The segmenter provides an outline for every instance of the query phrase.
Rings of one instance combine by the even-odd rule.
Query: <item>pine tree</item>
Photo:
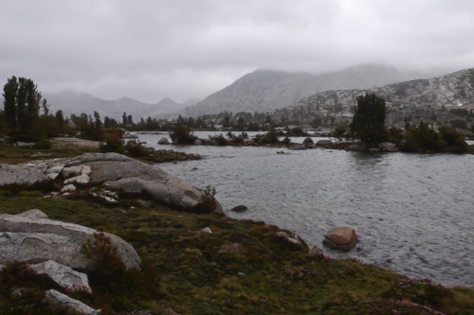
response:
[[[41,94],[37,91],[37,87],[32,80],[24,78],[17,79],[14,75],[12,78],[8,79],[6,84],[4,86],[4,104],[5,120],[9,131],[12,136],[16,137],[32,139],[35,138],[35,128],[37,127],[39,119],[39,110],[41,99]]]
[[[15,132],[17,128],[17,112],[16,99],[18,87],[18,83],[17,79],[14,75],[12,78],[8,79],[7,83],[4,86],[4,91],[3,95],[4,99],[4,116],[6,123],[6,128],[12,132]]]
[[[386,110],[384,98],[378,96],[374,94],[367,94],[364,96],[359,96],[357,99],[357,104],[350,128],[353,137],[361,140],[361,142],[368,143],[375,143],[383,140],[385,128],[385,114]]]

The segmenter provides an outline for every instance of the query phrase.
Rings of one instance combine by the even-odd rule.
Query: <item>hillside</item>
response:
[[[385,98],[387,105],[387,125],[402,124],[406,122],[416,122],[421,119],[447,125],[454,119],[460,119],[459,115],[455,115],[452,111],[467,114],[474,110],[474,69],[467,69],[435,78],[414,80],[391,84],[380,87],[368,89],[336,90],[321,92],[301,100],[292,106],[275,112],[274,116],[280,120],[297,120],[308,123],[318,120],[323,124],[336,123],[351,120],[353,107],[356,103],[356,97],[367,92],[375,93]],[[467,121],[470,117],[464,117]]]
[[[243,111],[252,112],[256,111],[265,112],[289,106],[317,92],[329,90],[350,89],[365,89],[414,78],[412,74],[403,73],[392,67],[370,64],[350,68],[340,71],[316,75],[305,73],[293,73],[269,70],[257,70],[244,76],[225,88],[209,96],[195,105],[187,107],[185,111],[185,116],[196,116],[206,114],[213,114],[225,111],[238,112]]]

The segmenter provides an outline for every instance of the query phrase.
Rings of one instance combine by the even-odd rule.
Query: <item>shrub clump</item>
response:
[[[215,187],[209,186],[207,186],[204,190],[202,195],[200,199],[200,201],[196,207],[196,212],[199,213],[210,213],[216,210],[217,208],[217,201],[215,197],[216,193],[216,191]]]

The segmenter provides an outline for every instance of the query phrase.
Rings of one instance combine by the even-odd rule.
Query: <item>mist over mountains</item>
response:
[[[120,121],[124,112],[133,117],[134,121],[138,122],[140,118],[174,118],[179,115],[188,116],[197,116],[207,114],[216,114],[226,111],[235,113],[244,111],[249,112],[271,112],[297,104],[311,96],[324,91],[355,90],[363,90],[372,89],[390,84],[431,77],[433,75],[410,72],[402,72],[393,67],[375,64],[368,64],[348,68],[343,70],[315,75],[308,73],[297,73],[269,70],[257,70],[245,75],[223,89],[212,94],[200,101],[193,100],[185,103],[178,103],[166,97],[155,104],[150,104],[126,97],[114,100],[102,99],[87,93],[69,90],[64,91],[54,94],[43,94],[43,98],[47,99],[51,113],[61,109],[66,115],[86,113],[92,115],[96,110],[102,118],[107,117],[114,118]]]
[[[178,111],[184,108],[186,104],[178,103],[170,99],[166,98],[155,104],[147,104],[131,98],[125,97],[114,100],[105,100],[89,94],[70,90],[66,90],[55,94],[48,94],[44,95],[51,107],[52,111],[62,110],[66,115],[86,113],[91,114],[96,110],[102,118],[106,116],[111,118],[120,119],[125,111],[128,115],[132,115],[135,120],[148,117],[165,117]]]
[[[454,120],[462,119],[467,121],[461,125],[468,127],[471,123],[469,117],[474,109],[474,67],[441,76],[425,79],[410,80],[367,89],[330,90],[316,93],[299,101],[292,106],[277,110],[272,116],[279,121],[298,121],[302,123],[310,123],[318,121],[325,125],[348,124],[352,118],[352,111],[356,103],[356,98],[368,92],[377,94],[385,99],[387,107],[386,125],[396,125],[402,128],[405,123],[418,123],[421,119],[427,122],[431,122],[441,125],[449,125]]]
[[[185,116],[197,116],[205,114],[214,114],[225,111],[234,112],[247,111],[271,112],[277,109],[293,105],[302,99],[321,91],[355,89],[368,89],[385,85],[391,83],[404,81],[416,78],[428,77],[428,75],[398,71],[395,67],[373,64],[369,64],[349,68],[339,71],[317,75],[305,73],[295,73],[267,70],[257,70],[244,76],[225,88],[209,96],[195,105],[187,107],[184,112]]]

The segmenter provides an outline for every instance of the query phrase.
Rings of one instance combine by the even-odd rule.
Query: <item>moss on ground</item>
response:
[[[130,201],[114,206],[104,206],[86,199],[68,199],[60,197],[45,197],[41,191],[14,192],[0,190],[0,213],[14,214],[34,208],[40,209],[52,219],[75,223],[116,234],[128,241],[136,248],[143,261],[142,272],[126,272],[121,269],[104,266],[97,272],[88,275],[94,294],[76,293],[73,296],[96,308],[101,308],[104,314],[129,314],[138,310],[148,310],[155,314],[411,314],[433,314],[437,311],[447,314],[474,314],[474,290],[466,288],[446,288],[426,281],[411,279],[372,265],[365,265],[353,260],[338,260],[322,257],[308,257],[306,250],[297,250],[287,247],[273,237],[277,227],[247,220],[239,221],[214,214],[196,214],[178,211],[157,205],[150,208],[130,207]],[[42,291],[56,286],[48,281],[40,281],[17,266],[11,266],[0,274],[0,314],[55,314],[42,303]],[[218,253],[221,246],[236,243],[243,245],[243,251],[237,255]],[[17,287],[30,288],[25,298],[17,298],[13,293]],[[209,227],[214,233],[200,232],[204,227]]]

